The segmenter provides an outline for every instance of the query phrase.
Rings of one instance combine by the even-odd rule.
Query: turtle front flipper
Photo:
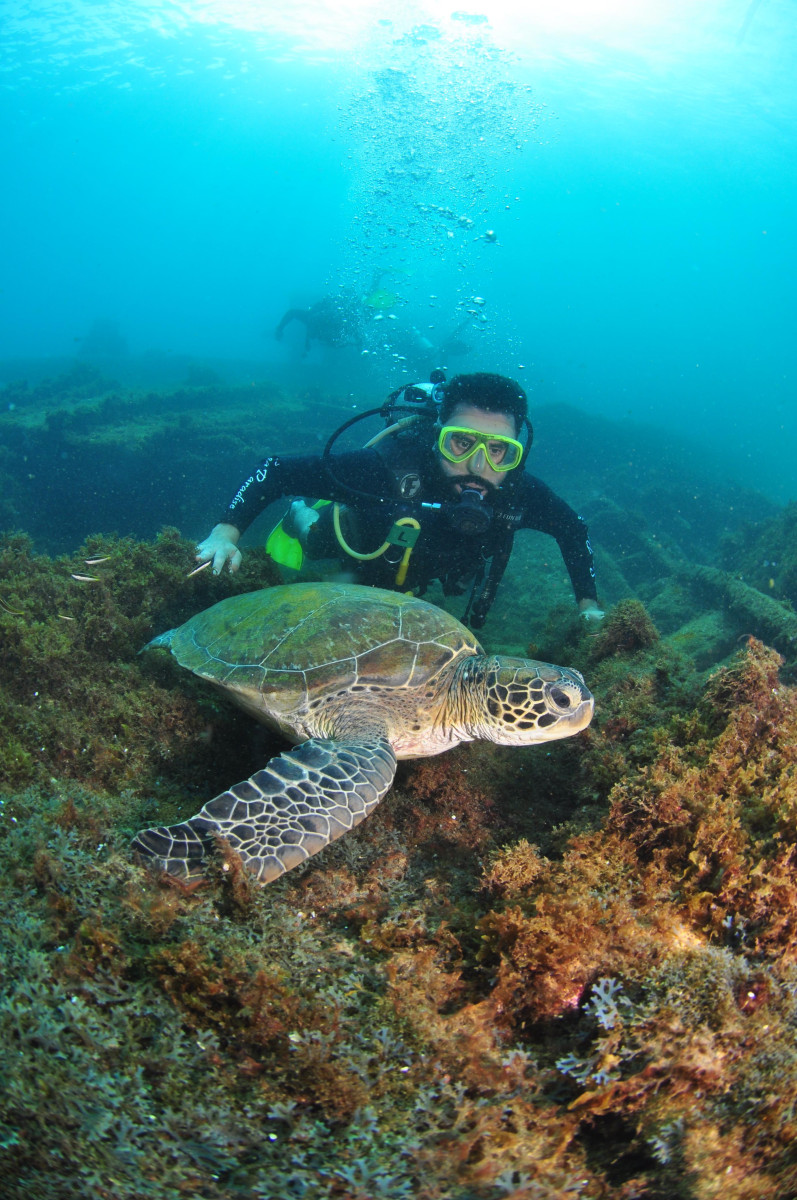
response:
[[[170,874],[186,878],[198,875],[218,836],[240,857],[244,866],[264,885],[301,863],[360,822],[371,812],[391,787],[396,769],[396,755],[386,738],[370,740],[311,740],[271,760],[265,768],[208,802],[197,815],[180,824],[143,830],[134,838],[132,849],[153,860]]]

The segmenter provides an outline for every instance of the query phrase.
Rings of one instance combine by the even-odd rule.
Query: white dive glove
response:
[[[236,546],[241,533],[232,525],[221,524],[214,527],[206,539],[197,545],[197,551],[196,560],[201,563],[211,561],[213,575],[219,575],[225,564],[228,563],[230,572],[235,573],[241,565],[242,555]]]
[[[599,608],[595,602],[583,601],[579,604],[580,615],[584,621],[590,625],[595,626],[599,625],[606,615],[605,611]]]
[[[282,519],[283,530],[288,536],[298,539],[303,548],[306,548],[307,537],[311,528],[319,519],[319,512],[306,504],[304,500],[298,499],[293,501]]]

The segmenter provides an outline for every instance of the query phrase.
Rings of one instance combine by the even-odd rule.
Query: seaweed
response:
[[[17,535],[2,541],[3,791],[0,807],[0,1175],[5,1195],[65,1198],[295,1197],[335,1200],[412,1196],[420,1200],[498,1200],[505,1196],[674,1197],[785,1198],[797,1192],[797,999],[795,845],[797,838],[797,692],[781,680],[779,654],[753,639],[705,678],[633,601],[609,615],[603,641],[571,628],[566,634],[599,704],[587,733],[562,744],[514,751],[481,743],[401,768],[395,788],[367,823],[262,891],[224,862],[198,887],[171,884],[130,860],[129,833],[155,815],[193,813],[198,801],[263,760],[248,721],[161,656],[136,653],[150,636],[232,590],[272,580],[262,557],[254,553],[241,577],[192,576],[192,545],[169,530],[153,544],[98,536],[74,555],[48,560]]]
[[[659,635],[643,604],[634,598],[621,601],[612,609],[594,637],[590,649],[590,660],[595,662],[618,653],[627,654],[653,646],[659,639]]]
[[[0,649],[5,669],[0,699],[0,783],[16,788],[57,777],[78,779],[99,786],[122,788],[137,782],[147,791],[158,790],[160,773],[179,776],[185,783],[192,766],[183,756],[190,741],[199,742],[199,763],[210,758],[213,728],[220,722],[240,728],[241,720],[199,689],[166,687],[169,670],[150,665],[137,653],[151,637],[225,595],[252,587],[256,580],[275,582],[274,570],[262,554],[253,553],[241,575],[214,579],[206,572],[187,578],[194,564],[193,547],[174,530],[165,530],[152,545],[127,538],[91,537],[76,554],[53,560],[34,553],[30,539],[22,534],[0,536]]]

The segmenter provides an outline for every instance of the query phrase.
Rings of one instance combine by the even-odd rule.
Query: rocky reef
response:
[[[236,580],[192,576],[192,546],[169,530],[153,544],[98,536],[72,556],[50,559],[17,534],[1,544],[0,642],[3,656],[0,843],[2,906],[0,1177],[8,1197],[279,1197],[496,1200],[500,1197],[785,1197],[797,1191],[794,1098],[797,1093],[797,883],[797,693],[780,681],[778,653],[749,638],[720,669],[700,675],[675,638],[662,637],[637,599],[617,604],[596,639],[569,630],[557,647],[585,672],[599,700],[596,721],[579,739],[524,751],[477,745],[402,767],[396,788],[362,828],[262,891],[230,864],[190,888],[160,879],[130,860],[128,838],[143,823],[181,818],[274,752],[262,731],[168,661],[136,652],[151,635],[230,590],[268,584],[270,567],[257,553]]]
[[[128,842],[139,827],[189,817],[209,797],[261,766],[282,744],[163,655],[137,653],[152,636],[227,595],[278,581],[269,559],[252,547],[238,576],[194,574],[194,545],[174,529],[119,537],[103,525],[119,515],[113,505],[78,549],[47,542],[48,491],[37,528],[0,537],[0,1187],[9,1200],[182,1200],[379,1200],[557,1200],[568,1195],[610,1200],[787,1200],[797,1194],[797,871],[797,766],[792,511],[774,512],[762,501],[757,520],[723,533],[720,500],[690,559],[689,530],[647,526],[628,497],[601,495],[592,510],[609,615],[596,637],[577,621],[548,548],[521,550],[484,641],[580,668],[597,698],[594,724],[576,739],[520,750],[477,744],[401,766],[391,793],[361,827],[262,891],[228,858],[190,887],[161,878],[132,860]],[[79,378],[49,422],[50,393],[22,394],[1,468],[8,523],[20,525],[36,493],[24,454],[74,466],[119,460],[109,422],[118,420],[132,455],[131,413],[146,423],[135,462],[171,446],[176,480],[205,435],[185,392],[167,417],[153,400],[88,396],[97,381]],[[182,402],[191,421],[182,444],[167,429]]]

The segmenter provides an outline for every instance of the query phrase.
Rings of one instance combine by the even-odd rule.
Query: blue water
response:
[[[794,497],[796,355],[797,13],[791,0],[684,0],[473,4],[295,3],[169,2],[6,3],[0,57],[3,176],[0,216],[4,244],[0,322],[0,361],[74,356],[96,320],[114,322],[131,359],[188,356],[245,364],[262,378],[277,370],[297,381],[323,372],[377,398],[415,368],[407,336],[439,342],[465,321],[452,369],[504,371],[525,381],[534,402],[565,401],[587,412],[681,431],[727,464],[729,475],[782,502]],[[372,314],[367,354],[318,346],[303,358],[298,326],[277,343],[272,331],[284,309],[347,288],[365,296],[375,275],[397,299],[393,309]]]

